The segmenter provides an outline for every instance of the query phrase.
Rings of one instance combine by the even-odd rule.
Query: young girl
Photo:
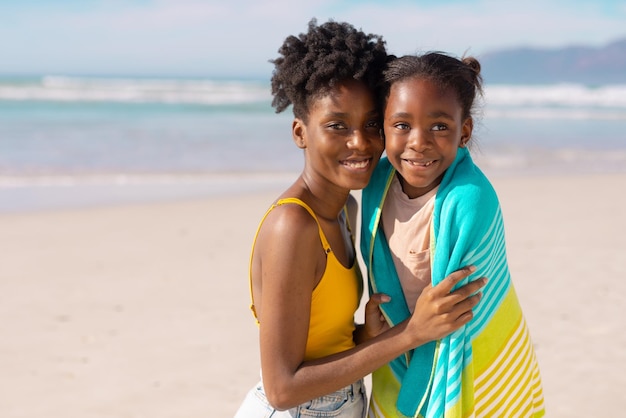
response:
[[[379,306],[391,327],[410,317],[416,299],[430,283],[437,285],[446,275],[464,265],[475,265],[478,269],[467,280],[482,276],[490,277],[481,301],[474,311],[474,318],[465,326],[438,341],[426,344],[394,360],[374,373],[370,417],[422,416],[427,417],[537,417],[545,415],[539,369],[527,327],[510,278],[505,252],[504,229],[498,198],[489,181],[472,161],[467,148],[473,129],[472,111],[476,94],[481,92],[480,64],[472,57],[461,60],[439,53],[430,53],[422,56],[406,56],[392,61],[384,75],[386,86],[384,116],[385,151],[388,157],[381,160],[363,194],[363,227],[361,247],[368,270],[370,290],[390,295],[391,302]]]
[[[282,56],[273,61],[275,68],[272,80],[273,104],[278,112],[293,104],[292,136],[297,146],[303,150],[305,163],[302,173],[294,183],[282,193],[263,218],[254,242],[250,270],[252,306],[260,328],[260,342],[262,381],[250,391],[236,415],[241,418],[306,416],[363,417],[367,407],[361,378],[408,350],[446,335],[469,321],[480,295],[473,295],[485,284],[482,279],[453,292],[452,287],[471,273],[469,267],[452,274],[441,285],[427,289],[416,303],[413,316],[396,327],[382,332],[378,304],[389,299],[383,295],[374,295],[366,307],[367,327],[354,327],[354,314],[361,298],[362,282],[357,265],[351,232],[344,209],[351,189],[361,189],[367,184],[383,150],[383,143],[379,133],[381,117],[374,92],[387,59],[383,41],[377,36],[366,34],[345,23],[329,22],[319,26],[312,20],[306,34],[288,37],[279,51]]]

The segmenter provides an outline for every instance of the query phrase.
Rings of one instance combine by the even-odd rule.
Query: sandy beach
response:
[[[249,388],[258,380],[259,366],[256,328],[249,310],[247,272],[250,246],[259,219],[279,190],[168,202],[0,214],[0,418],[172,418],[231,417]],[[502,202],[506,228],[508,255],[513,278],[531,330],[542,370],[548,417],[619,416],[622,412],[620,399],[626,386],[626,332],[622,324],[626,314],[626,227],[624,187],[626,174],[590,174],[562,176],[504,176],[491,178]]]

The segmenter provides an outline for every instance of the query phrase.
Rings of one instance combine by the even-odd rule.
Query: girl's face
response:
[[[327,94],[314,100],[309,107],[308,123],[296,118],[293,125],[294,140],[298,146],[305,149],[305,174],[315,181],[337,186],[342,189],[355,190],[366,186],[384,148],[380,133],[381,116],[375,104],[374,97],[366,85],[358,81],[350,80],[339,84]]]
[[[471,117],[462,120],[462,109],[453,89],[441,89],[430,80],[413,77],[394,83],[391,87],[384,114],[385,150],[389,160],[399,173],[403,191],[411,198],[421,196],[439,185],[446,169],[450,166],[456,157],[458,148],[465,145],[470,138],[473,126]]]

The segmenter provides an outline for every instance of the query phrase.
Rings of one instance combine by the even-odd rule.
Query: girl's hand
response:
[[[365,307],[365,311],[364,338],[367,339],[372,338],[389,329],[389,327],[380,309],[381,304],[389,302],[391,299],[387,294],[377,293],[371,296]]]
[[[453,287],[462,280],[470,275],[476,270],[474,266],[469,266],[452,273],[436,286],[430,285],[423,290],[416,303],[414,312],[409,321],[409,327],[411,334],[419,340],[431,341],[443,338],[470,321],[473,317],[472,309],[480,300],[482,293],[475,293],[485,285],[488,280],[484,277],[469,283],[452,292]]]

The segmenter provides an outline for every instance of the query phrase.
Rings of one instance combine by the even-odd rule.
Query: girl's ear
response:
[[[459,147],[465,147],[468,143],[470,141],[473,129],[473,119],[469,116],[463,123],[461,134],[461,138],[460,142]]]
[[[306,148],[306,144],[305,137],[306,127],[304,123],[301,119],[297,118],[292,121],[292,137],[294,142],[299,148],[304,149]]]

